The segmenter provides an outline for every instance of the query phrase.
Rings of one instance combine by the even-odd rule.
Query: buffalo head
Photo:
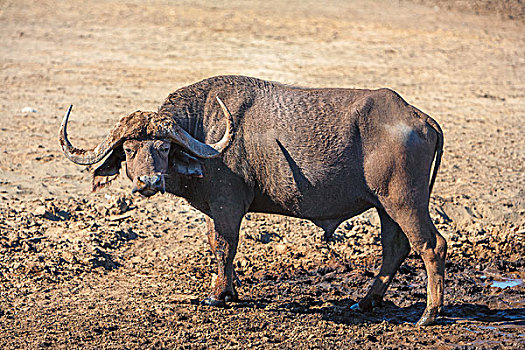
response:
[[[226,130],[221,140],[213,144],[206,144],[196,139],[178,125],[170,115],[153,112],[147,112],[137,111],[121,119],[104,140],[92,150],[84,150],[72,146],[67,137],[67,124],[72,106],[70,106],[61,124],[59,138],[62,149],[67,158],[77,164],[84,165],[89,165],[97,163],[107,156],[106,160],[93,173],[93,191],[105,186],[118,176],[122,162],[126,161],[126,174],[134,184],[132,192],[138,192],[145,196],[152,196],[158,192],[165,193],[165,178],[171,174],[178,174],[195,177],[202,177],[204,173],[200,159],[219,158],[232,141],[233,132],[231,115],[221,100],[217,97],[218,102],[226,118]]]

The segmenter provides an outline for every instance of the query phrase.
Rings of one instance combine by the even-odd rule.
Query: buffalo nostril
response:
[[[150,182],[152,186],[156,186],[160,185],[161,181],[161,177],[157,175],[153,175],[155,176],[151,176],[150,181]]]
[[[160,186],[161,182],[161,177],[157,175],[149,176],[144,175],[138,177],[138,180],[143,183],[148,187],[156,187]]]

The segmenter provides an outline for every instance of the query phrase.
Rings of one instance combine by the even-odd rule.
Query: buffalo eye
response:
[[[159,151],[164,154],[167,154],[170,150],[170,145],[168,144],[164,144],[166,145],[162,145],[158,147]]]
[[[131,157],[133,157],[135,153],[135,150],[131,148],[126,148],[128,147],[124,148],[124,153],[125,151],[126,156]]]

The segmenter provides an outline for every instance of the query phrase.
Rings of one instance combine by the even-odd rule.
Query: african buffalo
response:
[[[378,211],[381,222],[382,266],[366,296],[352,308],[365,311],[380,303],[396,272],[412,247],[423,259],[428,277],[427,305],[418,325],[433,324],[443,303],[444,271],[447,243],[432,223],[428,208],[430,194],[440,162],[443,146],[442,130],[434,120],[406,102],[396,93],[390,89],[368,90],[294,87],[242,76],[218,76],[179,89],[170,95],[157,112],[135,112],[122,118],[105,139],[93,150],[84,150],[73,147],[68,140],[66,130],[71,107],[67,112],[60,128],[60,143],[67,158],[78,164],[94,164],[109,156],[93,173],[93,189],[97,190],[110,182],[120,171],[121,163],[125,161],[127,175],[133,183],[133,191],[148,196],[165,191],[186,198],[190,204],[206,215],[209,242],[218,262],[218,273],[210,294],[202,303],[218,306],[236,298],[233,263],[238,243],[241,220],[247,212],[273,213],[308,219],[323,229],[328,239],[340,223],[373,207]]]

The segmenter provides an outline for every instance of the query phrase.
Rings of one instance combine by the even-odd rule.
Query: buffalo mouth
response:
[[[134,194],[138,192],[141,195],[145,197],[150,197],[154,195],[158,192],[164,193],[163,189],[159,187],[154,187],[146,186],[139,189],[140,188],[133,188],[132,193]]]
[[[139,176],[133,189],[132,192],[133,193],[139,192],[142,196],[146,197],[150,197],[154,195],[158,192],[165,193],[165,182],[164,175],[159,174],[157,175],[148,176],[142,175],[144,176]]]
[[[142,196],[146,197],[150,197],[154,195],[158,192],[159,192],[159,189],[155,188],[152,188],[148,187],[136,191],[134,192],[139,192]]]

